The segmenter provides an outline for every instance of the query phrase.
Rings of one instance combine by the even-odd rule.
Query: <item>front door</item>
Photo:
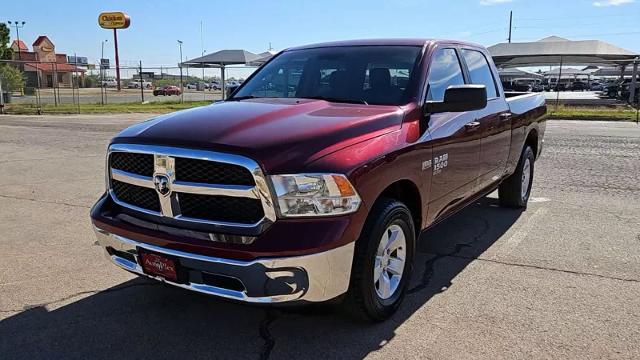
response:
[[[429,124],[429,130],[433,146],[431,168],[432,173],[431,198],[429,203],[428,218],[429,222],[453,209],[465,199],[473,194],[479,173],[478,163],[480,159],[480,143],[481,135],[479,126],[475,122],[475,112],[462,112],[460,113],[439,113],[430,115]],[[461,85],[465,83],[462,70],[457,51],[452,48],[441,48],[436,51],[429,68],[427,101],[443,101],[446,88],[452,85]]]
[[[484,85],[487,91],[487,106],[483,109],[476,112],[477,120],[480,124],[479,131],[482,135],[480,155],[480,160],[478,164],[479,174],[477,186],[479,190],[491,185],[500,179],[505,174],[511,139],[511,119],[508,105],[504,97],[500,96],[496,78],[485,55],[480,51],[473,49],[461,49],[461,54],[467,69],[469,77],[469,82],[473,84]]]
[[[47,74],[46,77],[46,86],[50,88],[54,86],[53,83],[53,76],[51,74]]]

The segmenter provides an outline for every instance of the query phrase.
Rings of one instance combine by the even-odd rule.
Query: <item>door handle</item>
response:
[[[503,121],[510,120],[512,116],[512,114],[510,113],[501,113],[499,117],[501,121]]]
[[[480,122],[476,121],[472,121],[464,125],[465,129],[469,131],[474,130],[475,130],[480,126]]]

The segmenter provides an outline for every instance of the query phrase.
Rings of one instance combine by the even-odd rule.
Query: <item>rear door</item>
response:
[[[432,177],[431,196],[429,206],[429,222],[452,209],[466,198],[474,193],[476,183],[479,172],[478,164],[480,157],[480,141],[481,135],[474,123],[476,112],[444,112],[430,115],[429,124],[429,130],[433,147],[433,157],[429,164]],[[443,47],[436,50],[433,56],[429,67],[427,96],[426,101],[443,101],[445,89],[452,85],[463,85],[465,82],[463,68],[456,48]]]
[[[480,143],[480,158],[477,166],[479,171],[477,190],[487,187],[498,180],[504,175],[509,152],[511,137],[511,117],[508,105],[504,97],[500,92],[497,81],[491,68],[490,63],[484,53],[476,49],[461,48],[460,52],[465,64],[470,84],[485,85],[487,92],[487,105],[484,109],[473,112],[476,117],[475,121],[479,122],[479,132],[482,136]]]

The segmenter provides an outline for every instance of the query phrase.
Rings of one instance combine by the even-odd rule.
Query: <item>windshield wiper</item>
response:
[[[247,96],[243,96],[233,97],[225,100],[228,101],[238,101],[247,99],[262,98],[262,97],[255,96],[251,95],[245,95]]]
[[[368,105],[368,103],[363,99],[353,99],[337,98],[333,97],[317,96],[308,96],[306,97],[300,97],[302,98],[309,99],[324,100],[329,102],[346,103],[361,104]]]

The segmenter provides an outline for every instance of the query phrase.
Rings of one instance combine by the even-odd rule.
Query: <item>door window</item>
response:
[[[445,90],[452,85],[464,85],[464,78],[459,60],[455,50],[450,48],[446,48],[437,50],[430,66],[428,81],[428,86],[427,101],[443,101]]]
[[[481,52],[473,50],[463,49],[461,52],[469,71],[470,79],[472,84],[485,85],[488,99],[497,98],[497,92],[495,82],[491,70],[485,57]]]

